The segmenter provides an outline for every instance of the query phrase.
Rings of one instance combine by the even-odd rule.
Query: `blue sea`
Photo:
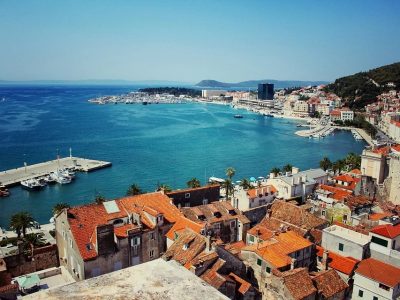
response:
[[[50,186],[39,192],[28,192],[19,187],[11,188],[11,197],[0,199],[0,226],[8,227],[10,215],[23,209],[30,212],[39,223],[48,223],[53,205],[61,201],[74,205],[92,202],[98,193],[110,199],[123,196],[131,183],[136,183],[146,191],[154,191],[158,183],[164,183],[176,188],[183,188],[191,177],[197,177],[203,184],[209,176],[225,177],[224,170],[231,166],[237,170],[234,180],[267,175],[272,167],[280,167],[289,163],[302,169],[318,167],[319,161],[326,155],[332,160],[341,158],[350,152],[361,153],[365,143],[355,141],[350,132],[339,132],[320,140],[302,138],[294,135],[298,122],[285,119],[269,118],[243,111],[244,119],[232,118],[238,111],[227,106],[191,103],[183,104],[124,105],[98,105],[88,103],[88,99],[102,95],[117,95],[139,89],[135,86],[0,86],[0,171],[23,166],[25,161],[29,164],[55,159],[59,150],[60,156],[68,156],[70,146],[74,156],[108,161],[112,162],[113,167],[89,173],[79,173],[75,182],[69,185],[58,185]]]

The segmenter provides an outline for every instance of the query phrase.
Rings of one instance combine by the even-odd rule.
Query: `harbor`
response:
[[[70,172],[68,174],[72,175],[74,171],[89,172],[99,169],[112,166],[111,162],[101,161],[69,156],[69,157],[60,158],[53,160],[41,163],[30,165],[25,165],[25,166],[0,172],[0,185],[7,187],[15,186],[20,184],[23,182],[27,183],[36,181],[40,178],[45,178],[54,174],[59,174],[61,170]],[[66,178],[68,176],[62,176]]]

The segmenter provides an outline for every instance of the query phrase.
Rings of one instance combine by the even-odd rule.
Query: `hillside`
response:
[[[324,81],[301,81],[289,80],[285,81],[266,79],[264,80],[252,80],[235,83],[227,83],[214,80],[203,80],[195,85],[199,87],[222,88],[257,88],[259,83],[273,83],[276,89],[294,87],[300,87],[312,85],[328,84]]]
[[[386,91],[393,89],[400,90],[400,62],[384,66],[365,72],[361,72],[348,76],[336,79],[334,83],[330,84],[326,87],[326,91],[335,93],[341,97],[348,106],[355,109],[362,109],[368,104],[375,102],[377,100],[376,96]],[[387,85],[389,83],[394,83],[395,87]]]

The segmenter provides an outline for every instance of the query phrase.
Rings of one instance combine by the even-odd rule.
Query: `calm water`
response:
[[[48,187],[40,192],[29,192],[17,187],[11,189],[12,196],[0,199],[0,226],[8,226],[10,215],[21,210],[29,210],[40,223],[47,223],[51,215],[51,209],[55,203],[66,202],[73,205],[91,202],[98,192],[110,199],[124,195],[129,185],[134,182],[147,191],[154,190],[158,182],[168,184],[175,188],[184,187],[187,180],[195,176],[202,181],[211,176],[223,177],[225,168],[232,166],[237,170],[236,178],[265,176],[272,167],[290,163],[303,169],[317,167],[320,159],[326,155],[333,160],[344,156],[349,152],[361,153],[364,143],[355,141],[349,132],[341,132],[321,140],[311,140],[295,136],[296,122],[283,119],[267,118],[241,111],[245,118],[234,119],[235,110],[225,106],[198,104],[152,105],[96,105],[86,102],[90,98],[101,95],[119,94],[131,91],[138,87],[102,87],[98,86],[84,87],[5,87],[0,86],[0,171],[22,166],[25,160],[30,164],[55,159],[58,148],[61,156],[67,156],[71,146],[74,156],[112,161],[113,167],[86,174],[79,173],[75,182],[69,185]]]

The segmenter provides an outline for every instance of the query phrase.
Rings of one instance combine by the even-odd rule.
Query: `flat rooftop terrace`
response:
[[[67,157],[58,159],[45,162],[8,170],[0,172],[0,183],[5,186],[9,186],[18,185],[21,181],[49,174],[51,172],[55,172],[59,169],[68,168],[73,168],[77,171],[89,172],[94,170],[103,168],[111,166],[110,162],[95,160],[88,159],[76,157]]]
[[[347,240],[360,245],[365,245],[369,243],[371,238],[367,235],[357,232],[353,230],[342,227],[337,225],[334,225],[327,228],[323,229],[323,233],[327,233]]]
[[[174,261],[165,261],[161,258],[156,260],[110,273],[93,278],[60,287],[38,292],[25,297],[23,299],[131,299],[137,299],[146,300],[161,299],[166,300],[171,299],[184,299],[203,300],[219,299],[223,300],[230,299],[195,275]]]

